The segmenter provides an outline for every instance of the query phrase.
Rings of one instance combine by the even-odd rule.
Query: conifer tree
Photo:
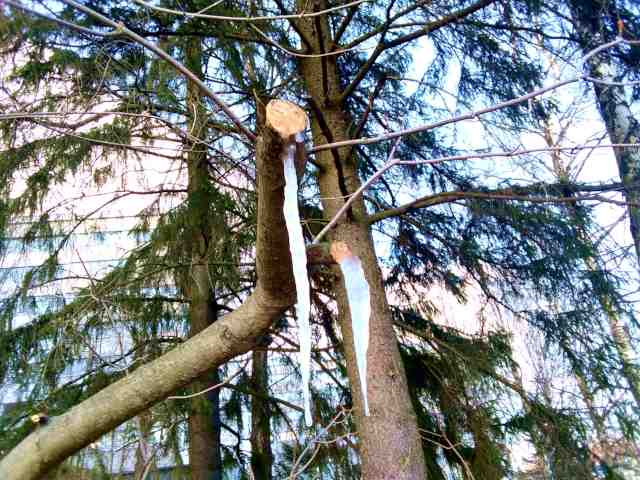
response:
[[[21,55],[12,76],[26,91],[9,84],[13,111],[28,113],[3,125],[8,148],[2,153],[3,233],[19,215],[36,219],[24,238],[27,249],[44,237],[49,258],[25,277],[17,294],[4,301],[3,318],[8,320],[39,284],[55,279],[60,249],[70,239],[68,230],[59,241],[41,204],[59,183],[94,167],[91,156],[108,148],[130,163],[138,153],[178,162],[187,171],[188,185],[143,192],[161,196],[143,212],[137,231],[145,241],[77,300],[18,329],[8,324],[0,340],[14,352],[5,369],[13,382],[21,369],[34,369],[26,383],[45,370],[48,383],[32,390],[33,398],[55,406],[51,423],[30,434],[14,427],[8,446],[24,438],[0,463],[0,471],[35,479],[93,440],[196,380],[196,389],[218,382],[216,367],[265,343],[269,335],[292,336],[283,318],[296,299],[282,208],[282,138],[264,118],[264,105],[272,98],[287,98],[305,109],[310,121],[307,165],[302,180],[304,222],[317,239],[316,225],[335,221],[327,239],[346,243],[360,260],[372,295],[366,393],[361,391],[347,293],[338,267],[323,260],[311,268],[316,328],[336,348],[337,384],[348,379],[349,389],[325,401],[315,392],[315,419],[330,426],[343,414],[327,415],[328,406],[339,397],[357,434],[357,461],[336,446],[320,448],[322,426],[302,451],[314,453],[309,462],[299,455],[292,463],[293,474],[306,466],[322,475],[328,463],[336,468],[335,478],[359,470],[363,478],[500,478],[509,475],[508,442],[523,432],[551,443],[542,446],[555,455],[555,478],[567,478],[565,456],[579,453],[585,441],[580,418],[531,398],[509,379],[513,363],[507,338],[498,331],[476,339],[438,325],[429,315],[428,299],[415,311],[415,296],[439,284],[463,301],[470,286],[477,286],[485,298],[527,321],[553,344],[580,351],[589,375],[618,373],[618,363],[595,355],[603,343],[589,341],[590,318],[601,309],[599,293],[615,288],[606,277],[599,283],[586,281],[585,268],[598,253],[581,233],[590,221],[588,208],[567,216],[562,193],[605,190],[607,186],[518,181],[515,172],[500,181],[469,165],[479,149],[508,145],[526,128],[539,125],[554,106],[544,100],[516,102],[468,117],[482,120],[474,128],[448,127],[450,114],[435,99],[449,88],[448,73],[460,71],[454,87],[459,110],[472,111],[521,96],[542,86],[542,62],[527,52],[538,35],[553,40],[554,31],[525,27],[531,18],[558,21],[540,2],[430,2],[398,0],[336,4],[322,0],[229,2],[100,3],[65,0],[46,13],[29,3],[5,0],[4,55]],[[163,323],[185,329],[184,316],[189,315],[191,338],[172,349],[160,344],[152,361],[126,374],[92,373],[89,384],[60,393],[59,375],[73,363],[74,354],[58,339],[71,322],[74,335],[92,335],[107,326],[106,300],[117,306],[118,320],[133,330],[148,328],[147,342],[161,344]],[[37,113],[53,114],[68,103],[78,110],[96,109],[100,102],[115,103],[118,114],[91,129],[68,122],[57,125]],[[260,372],[269,362],[254,352],[252,445],[267,441],[270,410],[253,408],[268,391]],[[184,157],[149,151],[158,132],[144,123],[151,116],[175,136],[169,139],[184,148]],[[423,54],[415,45],[427,38],[435,58],[413,89],[408,81]],[[18,122],[56,132],[41,139],[19,136]],[[500,400],[516,393],[525,405],[520,412],[509,411]],[[268,479],[272,460],[253,457],[251,464]],[[201,439],[215,446],[220,434],[218,423]],[[28,188],[16,197],[16,174],[25,174]],[[204,471],[218,470],[219,459],[201,457]],[[377,254],[374,239],[387,238],[388,254]],[[366,177],[378,178],[363,195],[355,195]],[[244,272],[236,265],[253,253],[256,263]],[[217,423],[215,393],[205,410]],[[425,195],[405,203],[407,186]],[[384,134],[431,123],[433,127],[400,134]],[[309,257],[327,251],[326,244],[310,250]],[[363,396],[367,396],[371,415],[364,415]],[[458,135],[471,137],[466,145],[457,141]],[[48,91],[38,97],[38,86],[47,85]],[[107,65],[97,76],[95,64]]]

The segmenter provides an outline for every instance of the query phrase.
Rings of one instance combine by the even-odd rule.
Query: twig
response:
[[[473,119],[485,114],[523,103],[549,92],[570,84],[583,80],[590,81],[590,77],[585,74],[580,74],[566,80],[560,81],[549,86],[534,91],[513,99],[482,109],[462,115],[440,121],[411,128],[388,133],[373,137],[347,140],[343,141],[319,145],[309,150],[309,154],[328,149],[336,148],[354,145],[363,145],[376,143],[430,130],[461,121]],[[597,53],[605,49],[610,48],[619,44],[635,44],[640,43],[640,41],[632,41],[621,38],[617,39],[593,50],[583,57],[582,63]],[[608,82],[605,80],[598,80],[598,82]]]
[[[430,130],[454,123],[456,123],[466,120],[475,119],[481,115],[512,106],[520,104],[566,85],[576,82],[586,77],[580,75],[540,89],[510,100],[482,109],[462,115],[432,123],[388,133],[373,137],[354,139],[319,145],[309,150],[309,154],[329,149],[355,145],[363,145],[377,143],[398,138],[405,136]]]
[[[204,394],[228,384],[243,372],[246,365],[248,361],[245,361],[245,365],[232,375],[225,380],[219,383],[209,387],[201,391],[186,395],[180,396],[171,396],[167,397],[167,400],[176,400],[189,399]]]
[[[384,134],[374,137],[348,140],[321,145],[311,149],[308,153],[312,153],[332,148],[377,143],[385,140],[398,139],[384,165],[356,190],[328,223],[313,240],[312,244],[317,244],[324,236],[338,221],[351,205],[365,190],[382,176],[389,169],[399,164],[408,165],[433,164],[448,161],[501,156],[506,157],[527,153],[523,151],[502,152],[452,156],[420,161],[402,161],[393,157],[399,139],[404,136],[433,129],[450,124],[466,120],[477,118],[481,115],[523,103],[543,94],[569,84],[589,78],[585,73],[566,80],[557,82],[550,86],[545,87],[513,99],[482,109],[462,115],[433,123],[399,131]],[[619,37],[613,41],[599,47],[589,52],[583,57],[582,64],[598,52],[622,43],[629,44],[634,44],[639,42],[625,40]],[[575,150],[579,147],[547,147],[543,149],[532,149],[529,151],[550,151]],[[612,144],[607,147],[639,147],[639,143],[629,144]],[[600,148],[600,146],[591,146],[583,148]]]
[[[321,438],[327,434],[330,428],[336,424],[345,421],[340,418],[345,417],[349,410],[345,410],[341,409],[331,420],[326,427],[321,427],[319,432],[310,441],[298,457],[292,468],[291,473],[288,480],[293,480],[305,471],[314,459],[321,446],[320,443]],[[302,467],[298,467],[305,455],[313,446],[314,450],[309,459]]]
[[[400,139],[398,139],[393,146],[386,162],[381,169],[380,169],[354,192],[334,216],[331,220],[318,234],[313,240],[312,244],[317,244],[328,231],[336,224],[339,219],[349,208],[353,202],[357,199],[359,195],[379,178],[388,170],[399,163],[400,159],[393,158]]]
[[[253,24],[250,24],[250,27],[254,30],[261,36],[270,44],[287,54],[291,55],[295,57],[304,58],[319,58],[323,57],[340,55],[340,54],[354,50],[363,51],[367,50],[369,48],[357,47],[357,46],[345,49],[336,50],[322,53],[312,54],[306,54],[291,50],[284,47],[273,40],[269,37],[261,30]]]
[[[14,8],[29,14],[35,16],[54,22],[66,27],[89,35],[98,36],[107,36],[110,34],[103,32],[95,31],[75,23],[60,19],[50,17],[40,12],[31,9],[12,0],[4,0],[4,2],[0,2],[0,6],[4,3]]]
[[[292,20],[297,19],[321,16],[331,12],[341,10],[367,2],[372,0],[358,0],[342,5],[329,8],[316,12],[312,12],[308,13],[304,12],[293,14],[266,16],[242,17],[213,15],[201,13],[203,10],[199,12],[188,12],[155,6],[141,0],[133,0],[137,3],[149,9],[171,14],[194,18],[201,18],[213,20],[228,21],[253,22],[290,19]]]

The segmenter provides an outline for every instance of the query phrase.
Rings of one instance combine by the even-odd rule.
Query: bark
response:
[[[82,402],[62,415],[52,418],[48,424],[32,433],[3,458],[0,464],[0,479],[35,480],[41,478],[65,459],[132,417],[144,411],[176,390],[187,385],[210,369],[252,349],[273,323],[296,299],[285,223],[282,211],[283,203],[283,166],[280,160],[283,142],[278,133],[267,127],[260,132],[256,148],[258,187],[256,260],[257,282],[255,290],[241,306],[174,349]]]
[[[364,415],[346,292],[342,281],[336,288],[340,324],[343,336],[347,369],[354,405],[354,412],[359,438],[362,478],[371,479],[426,479],[426,468],[416,418],[409,395],[404,367],[401,360],[393,324],[371,235],[365,216],[364,203],[357,201],[348,215],[340,221],[330,235],[331,240],[345,242],[360,259],[370,288],[371,298],[370,338],[368,354],[368,397],[370,416]],[[339,77],[334,56],[326,57],[308,57],[301,60],[300,71],[310,97],[311,111],[311,128],[315,145],[348,139],[348,119],[343,109]],[[339,150],[327,150],[316,153],[316,162],[320,165],[319,184],[325,218],[331,219],[344,202],[344,196],[355,191],[360,184],[354,160],[344,148]],[[296,26],[309,43],[313,53],[322,53],[333,43],[326,17],[300,19]],[[326,7],[325,2],[315,2],[316,10]],[[304,8],[307,1],[299,1],[298,9]]]
[[[252,396],[251,456],[251,466],[254,480],[271,480],[271,475],[273,459],[271,448],[271,430],[270,426],[271,416],[271,409],[269,403],[265,398],[269,397],[268,384],[269,379],[268,372],[268,351],[264,350],[254,350],[252,357],[252,388],[258,395]],[[265,347],[269,345],[268,336],[260,346]]]
[[[631,346],[629,336],[624,327],[622,320],[620,316],[613,306],[609,298],[602,294],[600,294],[598,299],[605,315],[611,332],[611,336],[622,366],[622,373],[628,384],[637,407],[640,412],[640,380],[633,356],[633,349]],[[588,260],[587,265],[592,271],[598,268],[594,260]]]
[[[598,414],[594,402],[593,396],[584,377],[580,372],[574,370],[580,392],[587,407],[588,413],[596,433],[596,438],[600,447],[604,449],[601,458],[602,461],[609,466],[612,466],[611,457],[609,454],[609,449],[607,448],[608,442],[605,425],[602,416]]]
[[[215,322],[217,317],[214,281],[209,271],[209,262],[211,254],[215,251],[215,244],[222,232],[216,232],[216,224],[221,224],[212,218],[210,204],[215,201],[212,197],[214,187],[208,179],[207,153],[202,143],[191,142],[187,156],[189,208],[187,248],[191,256],[190,272],[185,281],[189,283],[185,289],[190,302],[189,314],[190,326],[189,337],[199,333]],[[222,480],[222,468],[220,442],[221,430],[219,389],[215,389],[194,397],[191,401],[188,423],[189,429],[189,461],[192,480]],[[187,110],[190,114],[189,121],[189,131],[192,137],[202,140],[206,140],[208,115],[204,107],[204,99],[197,85],[188,81],[187,90]],[[203,58],[200,38],[188,38],[185,50],[185,66],[200,78],[203,77],[202,66]],[[192,384],[192,392],[200,392],[220,382],[217,367],[213,367],[208,372]]]
[[[637,366],[634,359],[633,350],[630,344],[629,336],[623,325],[619,315],[612,312],[608,314],[608,318],[613,340],[622,363],[622,371],[629,385],[637,407],[640,411],[640,377]]]

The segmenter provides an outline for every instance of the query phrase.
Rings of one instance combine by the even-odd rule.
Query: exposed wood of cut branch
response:
[[[341,241],[337,241],[332,243],[330,248],[330,252],[335,261],[339,263],[344,259],[348,257],[353,255],[353,254],[346,243]]]
[[[307,123],[307,116],[304,110],[292,103],[284,100],[271,100],[266,107],[266,121],[267,125],[280,134],[284,140],[288,140],[297,133],[301,133],[306,129]]]

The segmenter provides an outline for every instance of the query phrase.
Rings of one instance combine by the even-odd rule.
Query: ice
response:
[[[344,258],[340,263],[341,270],[343,275],[346,289],[351,316],[354,344],[356,356],[356,360],[363,398],[365,415],[369,416],[369,411],[367,395],[367,381],[366,377],[367,367],[367,353],[369,341],[369,322],[371,310],[369,286],[365,278],[360,259],[352,255]]]
[[[294,161],[296,145],[293,143],[287,146],[283,159],[285,182],[283,210],[287,228],[295,282],[297,294],[296,312],[299,330],[300,359],[302,379],[305,422],[308,427],[312,425],[310,405],[311,400],[309,386],[310,381],[311,353],[311,333],[309,320],[310,312],[310,289],[307,271],[307,262],[306,251],[298,208],[298,188],[296,171]]]

